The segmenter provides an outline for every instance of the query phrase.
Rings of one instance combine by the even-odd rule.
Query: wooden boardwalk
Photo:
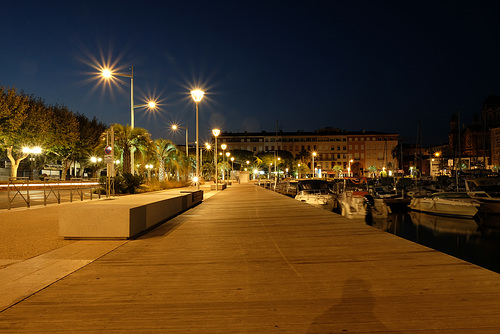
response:
[[[0,333],[303,333],[500,333],[500,275],[368,226],[252,185],[234,185],[138,239],[127,242],[104,256],[0,313]]]

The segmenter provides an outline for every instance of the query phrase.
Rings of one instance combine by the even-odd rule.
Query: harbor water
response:
[[[402,213],[391,213],[387,219],[378,219],[366,223],[379,229],[436,250],[464,260],[495,272],[500,273],[500,215],[478,216],[473,219],[446,217],[411,211]]]

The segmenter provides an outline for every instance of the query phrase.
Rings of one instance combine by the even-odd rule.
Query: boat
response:
[[[331,211],[336,207],[337,202],[331,191],[330,191],[328,182],[325,180],[319,180],[311,179],[309,180],[301,180],[297,182],[297,193],[295,199],[313,206],[325,209]]]
[[[500,180],[493,178],[476,178],[474,179],[469,179],[465,180],[466,190],[469,196],[477,200],[482,203],[480,210],[481,213],[490,214],[500,214]]]
[[[368,190],[368,185],[367,178],[345,178],[343,184],[343,188],[338,190],[339,192],[337,199],[339,208],[338,212],[343,216],[350,219],[365,219],[369,213],[372,218],[386,218],[390,212],[390,209],[385,202],[386,199],[373,196]]]
[[[466,192],[438,192],[440,193],[435,193],[428,197],[418,197],[411,199],[410,206],[411,210],[452,217],[460,217],[469,218],[473,217],[478,213],[481,203],[475,199],[474,199]]]

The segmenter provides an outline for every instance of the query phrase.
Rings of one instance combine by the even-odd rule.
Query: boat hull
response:
[[[412,210],[439,215],[454,217],[458,217],[471,218],[475,216],[478,212],[479,205],[471,201],[465,202],[458,201],[444,200],[429,198],[413,198],[410,203],[410,207]]]

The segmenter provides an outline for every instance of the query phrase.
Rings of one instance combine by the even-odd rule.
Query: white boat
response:
[[[492,214],[500,214],[500,179],[480,178],[475,179],[469,179],[465,181],[467,193],[473,198],[477,200],[482,203],[480,211],[481,213]]]
[[[472,198],[465,192],[441,192],[433,194],[429,197],[425,197],[413,198],[410,203],[410,207],[412,210],[434,214],[455,217],[473,217],[477,214],[480,207],[480,202]]]
[[[304,180],[298,182],[297,187],[297,194],[295,197],[295,199],[313,206],[321,208],[332,211],[336,204],[336,200],[333,194],[330,190],[328,186],[328,182],[325,180]]]
[[[370,209],[370,212],[373,218],[386,218],[390,212],[390,208],[386,204],[384,199],[380,198],[374,198],[369,195],[369,192],[363,191],[344,191],[338,198],[338,202],[341,209],[341,214],[347,218],[354,219],[364,219],[369,211],[366,210]],[[371,198],[371,201],[368,199]]]

